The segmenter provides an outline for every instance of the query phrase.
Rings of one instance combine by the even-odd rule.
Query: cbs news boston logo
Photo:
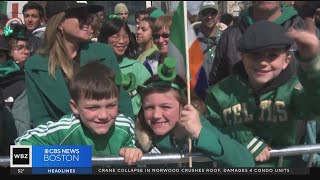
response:
[[[57,146],[35,145],[37,146],[25,145],[10,145],[10,170],[11,174],[92,174],[92,146],[73,146],[67,145]]]

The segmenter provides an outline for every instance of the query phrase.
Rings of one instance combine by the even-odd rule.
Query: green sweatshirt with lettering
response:
[[[320,60],[319,56],[308,62],[300,60],[300,66],[298,71],[298,75],[294,75],[293,69],[287,68],[280,73],[278,77],[274,79],[259,90],[255,91],[250,87],[247,75],[241,61],[235,67],[235,73],[231,75],[207,90],[206,99],[206,103],[208,111],[207,119],[222,131],[246,146],[252,154],[254,158],[261,153],[266,146],[276,149],[281,149],[290,146],[299,144],[304,126],[304,120],[313,119],[319,115],[320,85],[320,72],[319,70]],[[302,156],[297,157],[285,157],[283,167],[300,166],[293,163]],[[278,158],[272,158],[267,161],[262,163],[258,163],[257,166],[276,167]]]

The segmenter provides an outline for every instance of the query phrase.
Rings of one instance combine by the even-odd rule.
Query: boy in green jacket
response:
[[[83,66],[70,82],[69,86],[71,98],[70,103],[73,114],[65,115],[57,122],[48,121],[45,125],[40,125],[34,129],[27,131],[27,133],[15,140],[15,144],[26,145],[91,145],[94,156],[120,155],[124,157],[125,162],[129,165],[133,164],[142,157],[142,151],[135,147],[134,122],[122,114],[118,114],[118,101],[119,89],[113,79],[114,74],[110,69],[96,61],[93,61]]]
[[[319,115],[318,106],[317,104],[320,99],[320,74],[318,66],[320,62],[319,55],[319,41],[314,32],[314,25],[310,25],[312,32],[305,31],[291,30],[287,35],[287,31],[281,26],[269,21],[260,21],[250,26],[238,43],[238,48],[242,56],[242,61],[235,66],[235,73],[231,75],[216,85],[207,90],[206,103],[208,110],[208,118],[214,124],[220,127],[233,138],[246,146],[260,166],[277,166],[277,158],[270,159],[270,151],[272,148],[279,149],[298,144],[300,139],[298,131],[301,127],[298,120],[313,119],[313,115]],[[299,61],[300,66],[298,76],[295,76],[291,70],[287,68],[291,59],[290,48],[293,43],[292,37],[296,42],[298,49],[295,55]],[[295,160],[301,161],[301,156],[297,157],[287,157],[284,161],[284,166],[298,166],[303,164],[294,164]]]

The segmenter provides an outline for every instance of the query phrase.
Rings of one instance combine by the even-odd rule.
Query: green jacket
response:
[[[39,126],[29,131],[20,137],[15,140],[15,144],[20,145],[92,145],[92,155],[97,156],[102,156],[119,155],[120,148],[127,147],[135,147],[134,124],[132,120],[120,114],[116,119],[113,126],[112,125],[106,135],[100,135],[92,134],[82,122],[73,114],[63,116],[58,122],[47,122],[47,124]]]
[[[288,75],[286,79],[280,79],[286,77],[282,73],[275,79],[269,83],[264,88],[254,93],[249,84],[247,76],[237,73],[230,76],[208,89],[206,97],[206,103],[208,110],[207,118],[216,126],[222,128],[220,129],[247,147],[255,158],[267,145],[274,149],[279,149],[298,144],[301,139],[299,136],[299,130],[301,130],[301,120],[309,119],[313,119],[315,115],[319,115],[318,105],[320,98],[320,72],[317,68],[320,63],[319,56],[309,63],[304,63],[300,62],[299,74],[299,78],[295,75]],[[276,166],[278,158],[271,158],[270,160],[261,164],[261,166]],[[284,166],[292,166],[291,156],[284,160]],[[277,84],[274,82],[282,82]]]
[[[198,139],[192,141],[192,152],[200,152],[210,157],[213,161],[217,161],[218,166],[229,167],[254,167],[255,165],[253,158],[249,151],[242,145],[228,136],[222,133],[213,126],[210,123],[205,117],[201,116],[200,120],[202,124],[202,128]],[[166,135],[162,136],[156,136],[152,138],[152,148],[150,148],[149,153],[188,153],[188,140],[186,139],[180,142],[175,142],[173,139],[173,135],[174,131],[172,131]],[[208,168],[213,167],[206,163],[197,163],[199,167],[204,165]]]
[[[134,74],[136,78],[138,86],[139,85],[143,85],[145,81],[151,77],[151,75],[144,65],[138,61],[136,60],[129,59],[126,57],[124,58],[123,58],[119,65],[120,67],[121,72],[125,74],[130,73],[130,72]],[[134,115],[137,116],[141,106],[141,100],[140,96],[137,92],[135,89],[135,93],[128,92],[133,95],[131,95],[131,99]]]
[[[26,62],[25,67],[27,87],[27,92],[31,117],[31,121],[34,127],[47,122],[48,121],[58,121],[63,115],[72,113],[69,103],[70,96],[66,82],[62,73],[61,69],[57,69],[55,75],[55,79],[49,76],[48,69],[48,56],[43,56],[36,54],[28,59]],[[108,45],[94,42],[88,42],[80,45],[80,67],[91,60],[97,60],[109,67],[117,72],[120,72],[119,66],[112,48]],[[119,97],[119,111],[129,117],[134,118],[131,103],[127,103],[130,99],[128,93],[121,87]]]

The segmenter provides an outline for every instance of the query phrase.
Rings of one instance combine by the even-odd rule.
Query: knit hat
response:
[[[156,19],[165,14],[162,10],[158,9],[154,10],[150,15],[150,17],[155,18]]]
[[[128,11],[128,10],[127,6],[123,3],[119,3],[115,6],[114,10],[114,14],[123,13],[129,12]]]
[[[211,9],[218,10],[218,4],[216,2],[212,1],[205,1],[200,4],[199,12],[201,12],[203,10],[207,9]]]
[[[88,12],[93,13],[95,13],[104,10],[104,7],[99,5],[88,4],[87,1],[48,1],[46,7],[46,16],[49,18],[57,14],[62,12],[66,12],[70,10],[73,10],[77,8],[82,8],[86,7],[88,8]]]
[[[249,27],[240,39],[239,38],[238,44],[238,48],[240,52],[250,53],[252,52],[264,50],[264,49],[277,48],[281,49],[282,48],[286,48],[290,47],[293,43],[292,39],[286,35],[287,32],[285,28],[284,29],[281,25],[268,21],[264,20],[255,23]]]

